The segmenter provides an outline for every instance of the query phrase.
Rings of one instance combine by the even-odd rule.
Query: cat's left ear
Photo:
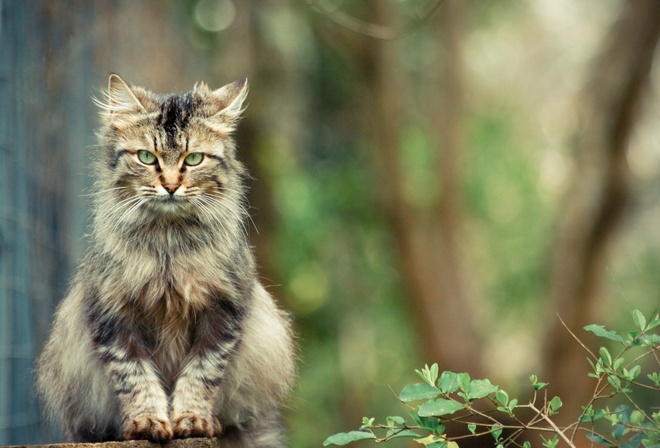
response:
[[[248,82],[247,77],[224,86],[212,92],[211,95],[215,104],[219,109],[215,116],[223,119],[229,122],[234,122],[238,120],[245,109],[243,105],[248,93]]]

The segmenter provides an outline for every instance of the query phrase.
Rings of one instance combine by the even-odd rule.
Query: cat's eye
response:
[[[157,162],[157,157],[152,153],[148,151],[144,150],[140,150],[137,154],[140,162],[146,165],[155,165]]]
[[[190,166],[194,166],[198,165],[202,162],[204,158],[204,154],[202,153],[197,152],[195,153],[191,153],[187,156],[185,157],[184,162],[186,165]]]

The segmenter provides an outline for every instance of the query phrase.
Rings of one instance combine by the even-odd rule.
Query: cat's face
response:
[[[231,137],[247,93],[247,80],[237,81],[213,92],[204,85],[198,85],[188,94],[160,96],[138,87],[131,88],[118,76],[112,75],[109,82],[108,101],[103,113],[104,125],[100,133],[103,155],[98,168],[103,173],[102,180],[96,184],[104,200],[98,203],[108,219],[127,222],[161,215],[171,217],[195,216],[202,220],[220,221],[224,218],[241,215],[242,178],[243,166],[236,160],[234,143]]]

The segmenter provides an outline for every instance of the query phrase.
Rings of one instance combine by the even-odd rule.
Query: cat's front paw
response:
[[[174,435],[175,438],[184,438],[205,437],[209,438],[220,435],[222,429],[221,425],[217,419],[213,417],[208,418],[194,413],[182,413],[172,419],[172,423]]]
[[[124,435],[127,440],[149,440],[153,442],[160,443],[167,442],[173,438],[173,433],[171,425],[169,421],[153,415],[147,415],[127,420],[124,425]]]

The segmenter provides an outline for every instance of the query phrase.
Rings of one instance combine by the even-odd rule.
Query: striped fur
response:
[[[228,447],[285,447],[279,409],[290,392],[295,375],[295,353],[289,318],[276,304],[257,279],[254,259],[245,236],[244,169],[238,160],[232,136],[247,92],[247,81],[239,81],[212,92],[202,83],[185,95],[159,96],[139,87],[129,87],[117,76],[112,74],[102,112],[103,123],[95,159],[95,207],[89,250],[77,268],[69,291],[56,313],[51,335],[37,364],[37,386],[51,417],[60,421],[71,441],[142,439],[164,442],[173,438],[220,436]]]

